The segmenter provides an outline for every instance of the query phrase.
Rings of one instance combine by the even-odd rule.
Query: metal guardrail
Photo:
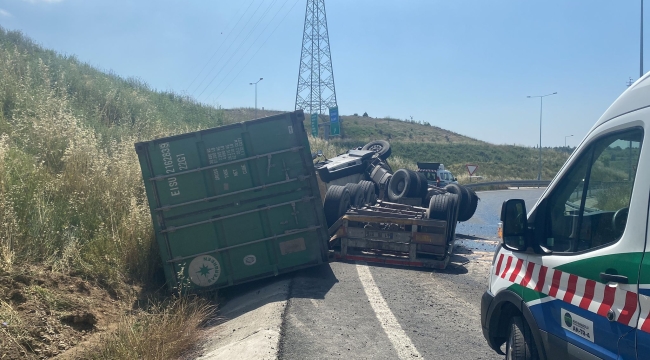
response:
[[[514,187],[545,187],[549,185],[551,181],[549,180],[504,180],[502,181],[484,182],[480,182],[464,184],[462,185],[468,188],[474,188],[490,186],[497,186],[502,185]]]

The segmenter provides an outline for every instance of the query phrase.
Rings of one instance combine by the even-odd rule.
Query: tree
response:
[[[366,112],[364,112],[362,116],[365,117],[369,117],[368,113]]]

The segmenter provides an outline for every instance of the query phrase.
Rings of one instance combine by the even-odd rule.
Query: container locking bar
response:
[[[242,190],[232,192],[225,194],[208,197],[202,199],[194,200],[177,204],[171,205],[166,205],[155,209],[155,211],[166,211],[174,208],[193,204],[197,203],[210,201],[216,199],[247,192],[259,190],[274,186],[288,183],[296,181],[303,181],[309,178],[312,175],[301,175],[299,177],[278,182],[263,185]]]
[[[230,215],[222,216],[215,218],[198,222],[175,227],[170,227],[166,229],[160,231],[160,233],[169,233],[178,230],[190,227],[209,223],[239,216],[243,215],[271,209],[283,206],[290,205],[294,204],[298,202],[307,202],[312,200],[316,197],[304,197],[301,199],[287,202],[268,206],[261,207],[256,209],[242,212]]]
[[[266,157],[270,158],[272,155],[290,152],[295,152],[304,148],[305,147],[299,146],[301,147],[293,147],[288,149],[262,154],[240,159],[228,162],[216,164],[212,165],[184,171],[170,174],[161,175],[149,178],[149,181],[157,181],[162,180],[168,178],[195,172],[199,172],[205,170],[234,164]]]
[[[166,261],[170,263],[178,262],[199,256],[226,251],[236,248],[253,244],[276,239],[297,234],[317,230],[322,226],[311,226],[303,229],[298,229],[291,231],[286,232],[286,233],[256,240],[250,242],[217,249],[210,251],[195,254],[188,256],[175,258]]]

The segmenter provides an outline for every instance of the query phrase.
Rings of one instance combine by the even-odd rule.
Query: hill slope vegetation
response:
[[[155,293],[144,291],[138,284],[154,288],[163,286],[157,271],[160,267],[145,193],[133,144],[137,141],[221,124],[223,112],[170,93],[154,92],[140,81],[103,73],[71,57],[62,56],[38,46],[17,32],[8,32],[0,28],[0,330],[0,358],[48,358],[73,349],[81,351],[78,358],[176,358],[193,344],[197,327],[212,308],[202,300],[164,298],[156,300]],[[92,341],[93,335],[115,328],[99,340]]]

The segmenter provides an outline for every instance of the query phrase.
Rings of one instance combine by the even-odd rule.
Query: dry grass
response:
[[[346,153],[347,149],[342,148],[331,142],[309,135],[310,148],[312,152],[316,152],[320,150],[326,158],[330,158],[335,157],[341,154]]]
[[[394,171],[401,169],[417,170],[417,164],[411,160],[395,155],[393,155],[386,160]]]
[[[170,94],[159,94],[147,90],[146,86],[101,73],[85,65],[39,48],[16,33],[7,33],[0,27],[0,273],[14,273],[27,264],[39,264],[54,273],[78,277],[99,285],[124,301],[130,283],[152,284],[155,271],[160,267],[151,218],[138,160],[133,144],[139,141],[196,130],[206,124],[214,125],[207,110]],[[147,311],[124,315],[116,331],[105,338],[97,352],[97,358],[116,359],[153,359],[174,358],[191,346],[198,336],[196,329],[213,310],[203,300],[183,298],[151,305]],[[0,302],[0,338],[7,337],[17,347],[13,353],[30,353],[30,346],[19,341],[31,331],[15,301],[4,299]],[[67,311],[71,304],[44,285],[26,287],[25,294],[30,300],[55,311]],[[191,126],[186,122],[173,123],[177,119],[186,118],[189,114],[204,121]],[[5,348],[0,350],[0,358],[13,358]],[[11,327],[1,325],[9,319]]]
[[[89,350],[85,358],[96,359],[137,359],[150,360],[178,358],[193,347],[200,337],[200,326],[214,313],[214,307],[201,298],[180,297],[161,303],[153,303],[147,311],[143,311],[133,316],[123,316],[116,330],[103,337],[97,346]]]

